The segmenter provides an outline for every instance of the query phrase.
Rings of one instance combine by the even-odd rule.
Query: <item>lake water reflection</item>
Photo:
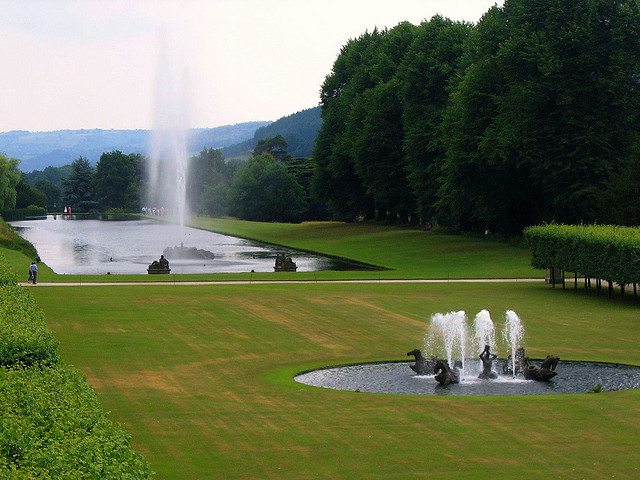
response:
[[[80,216],[57,215],[44,219],[10,222],[21,236],[35,245],[41,260],[59,274],[146,274],[146,268],[153,260],[157,260],[165,248],[179,245],[182,241],[185,247],[194,247],[211,251],[216,257],[211,260],[174,260],[170,261],[171,273],[205,273],[272,272],[277,253],[284,252],[296,262],[299,272],[331,270],[368,270],[367,266],[315,255],[206,231],[148,219],[122,220],[86,219]]]

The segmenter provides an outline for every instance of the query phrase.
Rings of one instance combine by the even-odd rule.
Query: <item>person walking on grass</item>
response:
[[[33,261],[30,267],[30,271],[31,275],[30,276],[33,284],[36,284],[37,282],[37,275],[38,269],[37,265],[35,261]]]

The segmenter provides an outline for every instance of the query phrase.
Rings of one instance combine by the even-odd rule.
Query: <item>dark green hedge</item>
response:
[[[550,224],[525,228],[524,235],[532,252],[532,264],[535,268],[546,269],[553,268],[577,273],[589,278],[601,279],[623,285],[640,283],[640,228],[601,225],[592,225],[584,226]]]
[[[48,211],[43,207],[38,207],[32,206],[30,207],[22,208],[18,209],[0,210],[0,216],[7,221],[13,221],[22,220],[26,218],[33,217],[39,217],[46,216]]]

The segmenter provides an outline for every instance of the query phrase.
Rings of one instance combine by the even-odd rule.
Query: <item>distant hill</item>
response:
[[[294,157],[300,157],[302,158],[311,157],[313,147],[317,133],[320,128],[322,121],[320,114],[320,107],[313,107],[279,119],[265,126],[262,126],[256,130],[253,138],[222,149],[223,156],[228,159],[237,157],[250,156],[258,141],[265,139],[274,137],[279,134],[283,136],[288,144],[287,152]]]
[[[148,154],[150,130],[81,129],[41,132],[15,131],[0,133],[0,151],[10,157],[21,160],[20,169],[25,172],[68,165],[82,155],[95,165],[102,153],[117,150],[126,154],[135,153]],[[317,133],[321,125],[320,107],[314,107],[280,118],[274,122],[256,121],[212,128],[190,129],[188,143],[190,156],[196,154],[204,148],[222,149],[224,157],[228,159],[250,156],[255,146],[259,140],[271,138],[279,134],[285,138],[288,144],[288,153],[294,157],[310,158]]]
[[[132,153],[147,154],[151,130],[112,130],[97,129],[91,130],[83,129],[81,130],[66,130],[43,132],[15,131],[0,133],[0,151],[10,157],[21,159],[20,168],[23,172],[42,170],[48,166],[56,167],[69,164],[82,155],[95,164],[102,153],[117,150],[127,154]],[[188,137],[189,154],[196,154],[204,148],[223,148],[252,138],[258,128],[268,126],[271,122],[257,121],[213,128],[191,129]]]

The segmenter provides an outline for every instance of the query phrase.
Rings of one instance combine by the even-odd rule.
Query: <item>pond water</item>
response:
[[[608,363],[560,361],[556,369],[558,375],[548,382],[541,382],[500,374],[496,380],[481,380],[477,378],[480,370],[479,365],[462,376],[459,384],[441,385],[435,380],[434,375],[416,375],[410,368],[412,361],[371,363],[339,366],[306,372],[295,377],[296,382],[329,389],[375,393],[388,393],[422,395],[451,395],[474,396],[515,395],[541,395],[575,393],[587,393],[599,383],[602,387],[602,391],[610,391],[640,388],[640,367]],[[471,365],[472,361],[467,360],[467,364]]]
[[[332,270],[371,270],[368,266],[344,260],[329,258],[234,237],[145,218],[132,220],[108,220],[106,216],[89,218],[73,215],[50,216],[42,219],[9,222],[22,237],[34,244],[42,261],[59,274],[147,274],[146,269],[151,262],[158,259],[165,248],[177,246],[184,242],[184,247],[194,247],[212,252],[216,256],[210,260],[191,260],[175,259],[170,262],[171,273],[223,273],[246,272],[273,272],[276,254],[285,252],[298,266],[297,272]]]

